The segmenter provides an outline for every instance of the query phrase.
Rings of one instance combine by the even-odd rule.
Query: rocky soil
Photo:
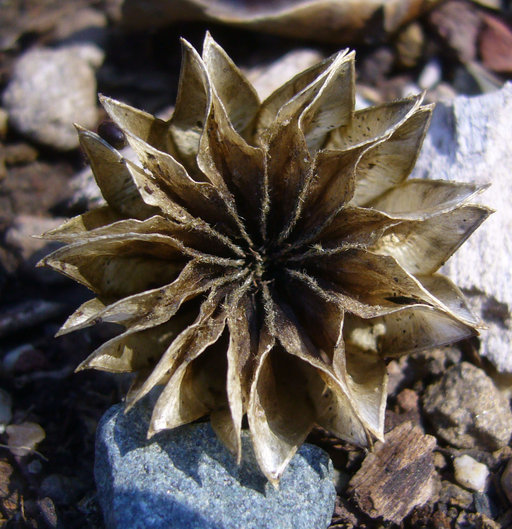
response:
[[[105,117],[95,97],[98,91],[151,112],[167,116],[175,98],[180,61],[179,36],[184,36],[198,48],[207,28],[256,84],[261,94],[269,93],[279,80],[337,50],[338,45],[299,40],[198,22],[180,22],[156,29],[127,30],[122,26],[121,0],[13,0],[0,3],[0,293],[0,528],[104,528],[93,477],[95,430],[102,414],[122,399],[130,378],[95,372],[74,373],[75,368],[96,346],[118,331],[107,324],[55,339],[54,335],[68,314],[89,296],[86,290],[49,271],[35,268],[36,262],[51,249],[34,236],[101,201],[90,181],[89,172],[77,145],[73,121],[95,130]],[[337,500],[330,528],[388,528],[491,529],[512,527],[512,429],[511,290],[496,274],[488,274],[486,285],[463,284],[488,327],[482,338],[388,362],[389,386],[386,444],[378,442],[368,454],[317,429],[307,440],[329,452],[335,469]],[[490,108],[505,132],[496,133],[491,122],[482,127],[482,143],[468,142],[461,133],[451,136],[459,172],[478,168],[480,178],[492,162],[488,181],[508,176],[504,143],[491,151],[486,139],[512,138],[510,126],[486,100],[453,100],[459,95],[501,97],[502,105],[510,104],[510,87],[500,88],[512,75],[512,12],[506,2],[449,0],[395,30],[374,32],[369,24],[363,42],[348,43],[357,50],[359,104],[377,103],[426,89],[429,100],[442,102],[455,132],[467,112]],[[484,241],[463,258],[479,261],[454,265],[451,270],[459,276],[463,267],[494,266],[511,273],[510,213],[507,209],[492,232],[492,255],[485,254]],[[488,196],[499,203],[511,187]],[[443,145],[429,142],[429,152],[439,154]],[[485,167],[475,157],[480,151],[486,153]]]

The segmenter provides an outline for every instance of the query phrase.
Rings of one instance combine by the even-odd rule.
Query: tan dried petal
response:
[[[358,167],[359,171],[356,180],[356,185],[352,205],[365,206],[388,190],[401,183],[408,177],[415,163],[430,121],[433,105],[422,106],[414,113],[387,138],[376,143],[366,151]]]
[[[422,95],[354,112],[354,54],[343,51],[298,75],[260,103],[253,88],[224,51],[207,34],[202,55],[183,41],[183,63],[174,115],[166,122],[110,98],[100,98],[107,112],[124,133],[140,164],[132,164],[95,134],[79,128],[79,136],[107,205],[76,217],[43,236],[67,243],[40,262],[89,287],[97,296],[79,307],[62,326],[61,335],[103,321],[120,324],[122,332],[99,347],[79,367],[137,374],[125,400],[129,409],[157,386],[163,386],[152,414],[149,435],[193,421],[207,414],[218,437],[240,462],[242,420],[246,414],[256,457],[263,474],[275,485],[315,423],[348,441],[363,446],[383,437],[387,377],[384,359],[476,335],[478,326],[460,290],[437,270],[491,212],[469,202],[483,188],[439,181],[407,180],[424,137],[433,108],[422,105]]]
[[[421,221],[404,221],[388,229],[377,243],[377,251],[382,254],[393,256],[402,267],[411,273],[417,275],[431,274],[437,271],[446,261],[487,217],[491,214],[489,209],[481,206],[469,205],[462,205],[450,211],[435,215]]]

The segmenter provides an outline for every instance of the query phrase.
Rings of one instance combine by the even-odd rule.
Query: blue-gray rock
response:
[[[148,442],[146,435],[150,412],[149,407],[143,404],[124,416],[122,406],[115,406],[106,413],[98,426],[96,453],[95,474],[99,498],[107,528],[115,529],[324,529],[329,526],[334,507],[335,495],[332,465],[326,453],[316,446],[304,444],[290,463],[283,476],[278,491],[261,474],[255,462],[248,433],[243,434],[243,463],[238,467],[233,457],[218,441],[209,423],[194,424],[159,433]]]

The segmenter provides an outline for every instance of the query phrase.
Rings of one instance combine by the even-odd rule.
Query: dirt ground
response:
[[[74,369],[97,346],[117,331],[106,324],[55,339],[54,335],[68,314],[89,297],[87,290],[48,271],[33,268],[38,258],[48,250],[28,238],[14,239],[11,230],[28,216],[35,219],[35,232],[44,231],[45,221],[86,211],[87,200],[76,200],[76,192],[70,184],[72,177],[87,165],[79,149],[63,152],[31,141],[10,127],[0,112],[0,418],[8,407],[13,415],[3,420],[4,427],[0,437],[0,528],[103,528],[103,523],[96,499],[93,473],[95,428],[100,417],[113,404],[121,401],[130,378],[97,372],[74,373]],[[240,66],[251,68],[271,62],[288,51],[306,46],[327,55],[339,49],[337,45],[292,39],[197,22],[180,23],[153,31],[133,32],[122,30],[115,17],[117,1],[0,0],[0,93],[6,88],[17,60],[29,49],[57,45],[75,22],[73,13],[85,7],[104,17],[101,45],[106,56],[97,73],[98,91],[151,112],[158,112],[174,104],[180,63],[179,36],[183,36],[199,47],[207,27]],[[355,45],[358,58],[358,93],[375,102],[401,97],[408,85],[420,86],[427,66],[436,68],[437,79],[428,97],[435,99],[462,93],[475,94],[499,86],[512,75],[512,46],[511,13],[506,3],[493,9],[476,2],[451,1],[394,32]],[[485,528],[512,527],[512,508],[498,479],[512,453],[509,446],[498,452],[480,450],[479,457],[487,461],[492,483],[484,496],[457,490],[437,492],[437,499],[413,510],[400,524],[374,519],[360,509],[354,499],[344,494],[342,485],[331,527]],[[415,399],[436,376],[426,368],[430,357],[422,356],[407,366],[414,368],[399,388],[389,396],[388,429],[408,420],[424,432],[433,434]],[[360,466],[366,454],[317,430],[309,440],[327,449],[346,483]],[[452,356],[480,366],[477,341],[441,351],[444,365],[450,365]],[[454,451],[439,440],[437,477],[455,484],[448,460]],[[468,61],[479,66],[478,74],[467,67]],[[22,431],[9,426],[24,424],[33,425]],[[404,405],[405,395],[413,405]],[[14,440],[16,431],[23,439]]]

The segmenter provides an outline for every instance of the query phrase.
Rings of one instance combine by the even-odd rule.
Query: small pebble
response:
[[[44,439],[46,435],[44,430],[39,424],[31,422],[24,422],[20,424],[11,424],[6,427],[7,439],[7,446],[12,453],[16,456],[22,457],[27,455],[36,449],[37,445]]]
[[[444,101],[449,102],[453,100],[458,94],[451,85],[445,82],[440,82],[436,87],[428,92],[428,97],[430,101],[436,101],[434,102]]]
[[[42,516],[45,521],[49,527],[54,528],[61,527],[59,523],[55,506],[51,498],[47,497],[41,499],[37,502]]]
[[[30,372],[47,367],[47,358],[30,344],[23,344],[11,350],[3,357],[2,366],[3,370],[8,374]]]
[[[474,507],[476,512],[484,515],[492,519],[498,515],[498,512],[496,508],[491,502],[488,495],[486,493],[478,492],[478,491],[474,493]]]
[[[433,453],[434,459],[434,465],[436,469],[441,470],[445,468],[447,463],[446,464],[446,459],[442,453],[436,451]]]
[[[474,501],[473,494],[465,489],[457,485],[446,480],[441,480],[441,488],[439,492],[439,503],[448,505],[449,506],[467,510],[471,508]]]
[[[17,143],[19,144],[9,145],[3,148],[3,152],[5,164],[10,166],[27,164],[35,161],[38,157],[38,152],[35,148],[30,145],[26,143]]]
[[[27,214],[20,214],[14,218],[12,224],[5,232],[5,241],[13,253],[16,255],[20,269],[27,278],[33,279],[40,283],[53,284],[58,280],[61,284],[63,279],[57,279],[59,275],[52,270],[36,267],[39,260],[62,245],[56,241],[50,241],[39,238],[38,236],[43,233],[51,230],[62,224],[63,218],[51,218],[43,217]]]
[[[38,459],[34,459],[27,464],[27,470],[32,474],[38,474],[41,472],[42,468],[42,464],[40,460]]]
[[[418,84],[422,90],[428,90],[434,88],[441,80],[442,73],[441,70],[441,66],[439,62],[435,57],[426,64],[421,73],[418,80]]]
[[[405,97],[403,98],[410,97],[416,95],[421,92],[420,88],[417,84],[413,82],[410,82],[405,84],[402,88],[402,90],[401,97]]]
[[[410,389],[406,388],[400,392],[397,396],[397,402],[401,409],[406,412],[418,409],[418,396],[416,392]]]
[[[408,68],[414,67],[418,62],[421,57],[424,48],[425,38],[422,26],[417,22],[413,22],[400,31],[395,44],[399,62],[401,66]]]
[[[468,455],[464,455],[454,459],[455,480],[466,488],[476,491],[482,492],[485,488],[487,478],[489,474],[489,471],[486,465],[478,462]]]

